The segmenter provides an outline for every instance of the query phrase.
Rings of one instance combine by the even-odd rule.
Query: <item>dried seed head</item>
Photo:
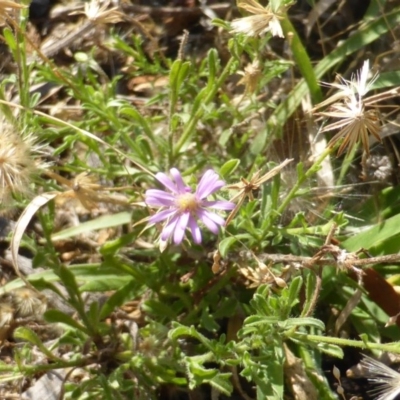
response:
[[[377,385],[370,393],[376,396],[375,400],[395,400],[400,393],[400,374],[396,371],[384,364],[370,357],[363,355],[364,358],[361,361],[361,365],[366,372],[365,377],[372,383]]]
[[[367,98],[366,95],[371,89],[378,76],[374,75],[371,79],[367,79],[370,72],[368,59],[364,64],[360,71],[349,80],[340,77],[340,83],[325,83],[325,85],[338,89],[338,91],[320,104],[316,105],[312,111],[319,115],[330,118],[336,119],[336,121],[328,124],[320,132],[326,132],[334,130],[340,130],[329,142],[328,146],[333,147],[338,141],[343,140],[338,150],[339,157],[347,148],[349,152],[358,142],[361,142],[366,155],[369,156],[369,137],[370,133],[377,141],[382,142],[380,134],[381,126],[380,116],[377,109],[368,109],[367,105],[375,104],[378,100],[372,102],[368,100],[375,96]],[[315,112],[319,109],[329,105],[331,107],[326,111]]]
[[[9,302],[0,301],[0,330],[3,328],[9,328],[12,323],[13,323],[14,319],[14,310],[11,304],[7,303]]]
[[[11,302],[13,307],[15,311],[15,318],[40,318],[46,310],[47,306],[46,301],[44,297],[39,297],[38,294],[31,289],[27,287],[24,287],[13,290],[11,293]]]
[[[245,67],[244,72],[238,72],[243,75],[242,79],[237,83],[245,85],[245,89],[246,93],[253,94],[256,90],[259,82],[262,76],[262,72],[259,61],[260,60],[256,59]]]
[[[115,7],[108,9],[110,2],[109,0],[101,1],[103,0],[91,0],[85,3],[83,12],[74,12],[70,14],[85,14],[88,19],[95,24],[114,24],[120,22],[124,20],[124,14],[119,11],[117,7]]]
[[[12,194],[24,194],[28,192],[33,173],[37,169],[32,154],[35,151],[34,140],[33,136],[23,137],[15,132],[10,125],[2,125],[0,132],[0,203],[5,203]]]
[[[237,5],[240,8],[248,12],[253,15],[233,20],[231,24],[232,29],[231,33],[241,33],[251,37],[259,36],[269,32],[274,36],[281,37],[283,38],[284,36],[279,20],[282,18],[280,14],[286,11],[286,6],[274,11],[270,5],[264,7],[254,0],[238,0]]]

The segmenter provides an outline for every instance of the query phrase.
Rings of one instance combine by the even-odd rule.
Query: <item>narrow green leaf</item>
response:
[[[222,393],[226,396],[230,396],[233,390],[233,388],[231,380],[232,378],[231,373],[219,373],[216,375],[211,379],[207,380],[207,384],[208,383],[217,390],[218,393]]]
[[[142,307],[144,311],[154,316],[156,316],[164,318],[168,318],[174,321],[177,317],[175,312],[170,305],[164,303],[160,301],[153,299],[149,299],[143,303]]]
[[[132,217],[130,212],[123,212],[115,214],[109,215],[105,215],[100,217],[80,224],[56,233],[51,236],[52,241],[63,240],[72,237],[77,236],[81,234],[94,231],[94,230],[105,229],[116,226],[120,226],[131,222]]]
[[[215,84],[216,74],[218,67],[218,55],[216,49],[211,49],[208,53],[208,82],[207,86],[211,89]]]
[[[303,77],[306,82],[314,104],[322,101],[322,92],[318,81],[317,80],[315,73],[307,52],[302,43],[300,38],[291,22],[286,14],[280,21],[282,28],[290,46],[297,66],[300,70]]]
[[[71,327],[80,331],[86,334],[87,335],[89,335],[89,331],[82,325],[70,316],[58,310],[49,310],[44,313],[44,318],[47,322],[54,323],[61,323]]]
[[[218,246],[218,248],[222,258],[225,258],[228,254],[229,250],[231,247],[237,240],[235,237],[231,236],[232,237],[228,237],[221,240]]]
[[[184,336],[193,336],[193,329],[195,328],[185,326],[177,322],[173,322],[172,324],[173,328],[168,333],[168,335],[169,339],[173,340],[177,340],[179,337]]]
[[[328,355],[336,358],[341,359],[344,357],[344,353],[342,349],[338,346],[333,344],[323,343],[318,343],[317,346],[318,350]]]
[[[362,232],[357,234],[342,242],[343,247],[349,251],[357,251],[361,249],[361,248],[370,249],[377,246],[383,242],[399,234],[400,234],[400,214],[392,217]]]
[[[57,273],[65,287],[70,297],[71,302],[76,306],[79,305],[83,305],[80,295],[79,287],[77,283],[74,274],[66,266],[62,265],[58,270]]]
[[[4,28],[2,32],[5,40],[8,46],[14,55],[15,55],[15,51],[17,50],[17,43],[15,39],[15,37],[12,31],[8,28]]]
[[[268,317],[256,315],[252,315],[254,316],[250,316],[245,319],[244,324],[246,326],[269,325],[267,326],[269,326],[278,322],[279,322],[279,318],[272,316]]]
[[[236,170],[240,163],[240,160],[238,159],[231,159],[223,164],[219,171],[220,175],[225,179],[226,179]]]
[[[133,279],[130,282],[110,296],[103,305],[101,309],[99,318],[102,320],[112,313],[115,309],[125,303],[128,299],[132,297],[134,289],[136,288],[137,284]]]
[[[301,276],[298,276],[294,278],[290,284],[288,291],[288,297],[287,304],[289,308],[291,308],[296,304],[298,303],[299,299],[299,293],[302,286],[303,280]]]
[[[150,139],[154,142],[155,138],[153,132],[149,124],[139,111],[132,106],[128,107],[127,105],[126,107],[122,107],[119,111],[120,115],[126,115],[132,118],[134,121],[138,122],[143,129],[143,133]]]
[[[309,326],[323,331],[325,330],[325,326],[323,322],[321,320],[314,318],[308,317],[304,317],[306,318],[290,318],[281,322],[282,326],[284,326],[284,328],[289,329],[298,326]]]
[[[315,292],[316,288],[317,280],[316,274],[312,271],[308,271],[306,276],[305,289],[305,301],[303,305],[302,316],[305,315],[309,314],[310,308],[315,305],[313,303],[315,300]]]
[[[17,328],[14,332],[13,336],[17,339],[21,339],[29,342],[34,345],[38,347],[42,353],[46,355],[49,359],[54,361],[57,360],[61,360],[51,352],[42,342],[35,332],[34,332],[30,329],[22,326]]]

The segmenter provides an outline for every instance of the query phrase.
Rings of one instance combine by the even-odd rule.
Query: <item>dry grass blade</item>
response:
[[[338,334],[341,328],[353,311],[360,301],[361,300],[362,292],[359,288],[355,292],[348,301],[346,305],[342,310],[336,320],[335,325],[335,335],[339,335]]]
[[[34,215],[42,206],[46,204],[57,196],[59,192],[49,192],[40,195],[34,198],[24,210],[18,220],[15,227],[11,240],[11,248],[12,260],[14,268],[16,273],[28,286],[32,288],[32,286],[20,273],[18,263],[18,253],[21,241],[26,228]],[[33,290],[37,290],[33,288]]]
[[[14,10],[23,9],[27,7],[26,5],[19,4],[15,2],[6,0],[0,0],[0,26],[4,24],[9,18],[10,17],[10,13]]]

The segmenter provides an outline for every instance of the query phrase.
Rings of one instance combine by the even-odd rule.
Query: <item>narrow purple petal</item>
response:
[[[188,224],[190,228],[193,239],[196,244],[200,244],[202,240],[201,232],[199,227],[195,219],[190,215]]]
[[[149,218],[149,223],[153,224],[156,223],[160,222],[172,216],[176,213],[176,210],[172,209],[173,210],[169,209],[168,210],[164,210],[160,212],[156,213],[156,214]]]
[[[203,216],[202,221],[204,224],[210,231],[216,235],[218,234],[219,230],[219,228],[217,224],[216,224],[211,220]]]
[[[161,234],[161,238],[163,241],[167,241],[171,236],[173,233],[178,221],[181,215],[177,214],[175,215],[174,215],[172,219],[168,221],[166,225],[164,227]]]
[[[190,215],[188,211],[187,213],[180,214],[180,216],[175,227],[174,234],[174,243],[177,245],[181,243],[183,239]]]
[[[179,193],[183,193],[188,191],[188,189],[191,190],[185,184],[179,171],[175,168],[171,168],[170,171],[171,174],[173,178],[176,183],[176,186]]]
[[[204,199],[209,195],[222,188],[225,184],[213,170],[207,170],[202,177],[199,183],[197,188],[196,193],[199,199]]]
[[[167,192],[155,189],[150,189],[146,191],[145,198],[145,202],[150,206],[162,207],[164,206],[171,207],[175,205],[175,197],[171,194]]]
[[[223,226],[225,225],[225,220],[221,217],[218,215],[204,209],[201,209],[197,211],[197,215],[200,220],[208,227],[207,223],[211,220],[213,224],[215,224]],[[216,233],[213,231],[212,231],[212,232]]]
[[[160,182],[173,193],[179,193],[177,186],[165,173],[159,172],[155,175],[155,176],[158,181]]]
[[[235,203],[228,201],[209,201],[203,200],[202,202],[202,206],[205,207],[209,208],[213,208],[221,210],[233,210],[235,207]]]
[[[221,226],[224,226],[225,222],[224,218],[214,213],[207,210],[203,210],[203,217],[205,216],[217,224]]]
[[[205,210],[198,210],[197,213],[198,217],[204,224],[212,233],[217,234],[218,234],[219,229],[217,224],[222,225],[224,224],[224,220],[220,217],[219,217],[218,221],[215,221],[215,217],[216,215],[212,213],[210,213]],[[209,216],[215,216],[212,218]],[[220,223],[222,220],[222,224]]]

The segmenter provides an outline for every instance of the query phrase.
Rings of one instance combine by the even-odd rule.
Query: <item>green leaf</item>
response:
[[[177,95],[182,84],[186,78],[190,69],[190,62],[184,62],[181,60],[177,60],[175,61],[174,61],[171,67],[169,77],[169,82],[171,90],[177,98]]]
[[[370,250],[379,246],[384,242],[393,237],[400,234],[400,214],[392,217],[383,222],[373,226],[369,229],[357,234],[342,242],[343,247],[349,251],[357,251],[363,248]]]
[[[400,71],[392,71],[388,72],[385,72],[381,73],[371,87],[371,90],[382,89],[388,88],[391,87],[397,87],[399,82],[400,82]]]
[[[333,344],[323,343],[318,343],[316,347],[317,347],[318,350],[335,358],[341,359],[344,357],[344,353],[342,349],[338,346]]]
[[[17,43],[15,39],[15,37],[13,33],[9,28],[5,28],[2,32],[5,40],[7,44],[14,56],[15,56],[15,52],[17,49]]]
[[[169,319],[174,320],[177,318],[175,311],[173,310],[171,306],[158,300],[153,299],[149,299],[143,303],[142,307],[145,312],[151,314],[151,315]]]
[[[83,307],[83,302],[80,295],[80,291],[74,275],[65,265],[61,265],[57,272],[58,276],[59,276],[61,281],[64,285],[70,297],[70,301],[77,309]]]
[[[287,15],[286,15],[281,18],[280,23],[286,38],[287,39],[292,51],[294,59],[303,77],[307,84],[313,103],[316,104],[322,100],[322,92],[310,59],[305,48],[304,47],[298,34]]]
[[[49,310],[44,313],[44,318],[47,322],[54,323],[61,323],[78,330],[86,334],[87,335],[89,335],[89,331],[82,325],[70,316],[58,310]]]
[[[250,150],[251,154],[255,155],[255,156],[261,153],[265,148],[265,144],[267,143],[267,139],[269,135],[269,129],[265,128],[259,131],[254,138],[250,146]]]
[[[134,290],[137,286],[136,280],[131,280],[130,282],[117,291],[106,300],[101,309],[99,318],[102,320],[112,313],[115,309],[123,304],[128,300],[133,297]]]
[[[303,316],[309,314],[311,307],[315,306],[314,301],[315,303],[315,294],[317,282],[317,278],[315,273],[312,271],[308,271],[306,276],[305,289],[305,301],[303,305],[303,309],[301,315]]]
[[[190,336],[195,338],[201,342],[207,349],[212,350],[213,350],[213,347],[210,340],[206,337],[197,331],[193,326],[189,327],[187,327],[178,323],[174,321],[172,323],[173,329],[169,331],[168,336],[171,340],[175,340],[179,338],[181,336]]]
[[[211,332],[217,332],[220,327],[215,320],[214,316],[213,315],[210,311],[208,307],[204,308],[200,318],[201,327],[202,326],[206,329]]]
[[[99,316],[99,302],[95,300],[91,304],[90,302],[89,309],[86,313],[88,320],[89,320],[92,327],[98,327],[100,321]]]
[[[213,316],[216,320],[220,318],[228,318],[233,316],[239,304],[237,300],[231,297],[229,298],[224,298],[220,304],[219,304],[217,309],[213,312]]]
[[[238,159],[231,159],[223,164],[219,171],[220,175],[225,179],[226,179],[236,170],[240,163],[240,160]]]
[[[103,274],[100,268],[98,275],[94,275],[91,279],[87,279],[80,287],[80,292],[105,292],[115,290],[117,290],[128,283],[132,278],[132,276],[125,274],[121,274],[119,270],[118,275],[116,270],[114,275],[110,274]]]
[[[230,236],[232,237],[228,237],[221,240],[218,246],[218,248],[222,258],[225,258],[228,254],[230,247],[237,241],[236,237]]]
[[[51,360],[56,361],[60,360],[60,358],[59,358],[52,353],[42,342],[35,332],[34,332],[30,329],[22,326],[17,328],[14,332],[13,336],[17,339],[21,339],[29,342],[34,345],[38,347],[40,351],[44,354]]]
[[[106,229],[112,227],[119,226],[130,223],[132,217],[130,212],[121,212],[121,213],[109,215],[105,215],[95,219],[85,222],[81,223],[77,225],[56,233],[51,236],[52,241],[64,240],[68,238],[76,236],[96,230],[102,229]]]
[[[215,85],[216,73],[219,66],[218,54],[215,48],[208,51],[208,82],[207,87],[211,90],[214,85]]]
[[[273,316],[267,317],[257,315],[253,315],[246,318],[243,324],[247,327],[262,325],[266,325],[269,326],[271,325],[279,322],[278,318]]]
[[[135,121],[140,124],[140,125],[143,129],[143,133],[150,139],[154,142],[155,138],[153,132],[149,124],[139,111],[132,106],[124,106],[126,107],[121,107],[119,111],[121,115],[126,115],[133,119]]]
[[[103,245],[100,249],[100,253],[104,256],[109,255],[113,255],[122,248],[133,242],[134,240],[137,236],[137,232],[132,232],[121,236],[116,239],[108,241],[105,243]]]
[[[302,286],[303,280],[301,276],[298,276],[294,278],[290,284],[288,291],[288,297],[287,304],[289,308],[291,308],[296,304],[298,303],[299,299],[299,293]]]
[[[320,330],[325,330],[325,326],[323,322],[321,320],[314,318],[309,317],[305,317],[303,318],[290,318],[281,322],[280,325],[286,329],[290,329],[294,327],[301,326],[306,326],[313,327]]]
[[[208,383],[217,390],[217,393],[221,393],[225,395],[226,396],[230,396],[233,390],[232,381],[231,383],[232,377],[231,373],[219,373],[210,379],[206,381]]]
[[[194,336],[195,329],[192,327],[188,327],[178,323],[178,322],[173,321],[175,322],[172,322],[173,329],[171,329],[168,333],[168,338],[172,340],[177,340],[179,337],[184,336]]]

